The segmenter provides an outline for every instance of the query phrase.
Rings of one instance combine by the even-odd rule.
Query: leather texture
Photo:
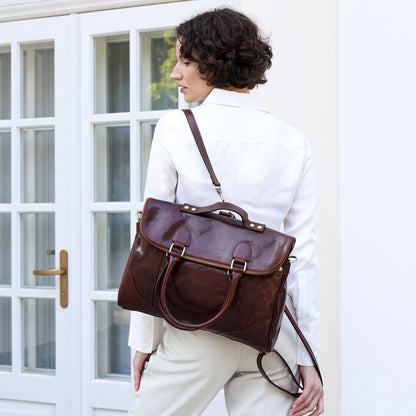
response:
[[[260,351],[268,352],[272,350],[277,338],[285,305],[286,291],[286,280],[290,267],[288,259],[295,243],[294,238],[266,227],[262,233],[244,227],[241,220],[213,213],[211,209],[183,210],[184,204],[176,204],[149,198],[144,205],[142,217],[122,279],[118,296],[118,304],[125,309],[134,310],[161,317],[177,328],[185,330],[205,329],[251,346]],[[218,203],[214,208],[229,210],[229,203]]]

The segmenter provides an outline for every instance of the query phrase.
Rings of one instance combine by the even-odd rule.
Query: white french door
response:
[[[131,367],[132,354],[127,344],[130,313],[117,307],[117,292],[135,231],[136,213],[142,202],[147,163],[154,128],[157,121],[166,112],[186,105],[169,75],[175,63],[175,36],[173,28],[185,18],[205,9],[225,3],[215,0],[199,0],[130,8],[0,24],[0,415],[123,415],[130,405],[133,394]],[[203,415],[225,415],[224,405],[213,404]],[[237,1],[226,2],[237,6]]]
[[[173,29],[195,4],[186,2],[86,14],[80,17],[81,68],[87,75],[81,78],[81,151],[84,183],[82,201],[82,229],[87,231],[82,242],[82,262],[92,279],[83,279],[82,313],[86,318],[83,322],[83,338],[90,337],[91,342],[84,356],[86,370],[83,375],[83,383],[86,393],[83,397],[83,409],[127,409],[131,402],[133,389],[131,383],[131,351],[127,344],[130,313],[119,308],[116,303],[117,291],[135,231],[136,212],[142,202],[147,162],[154,128],[158,119],[169,110],[184,106],[179,97],[176,83],[168,78],[175,61],[175,35]]]
[[[72,204],[76,199],[71,190],[71,141],[76,134],[67,116],[71,101],[70,55],[67,48],[70,43],[69,17],[0,24],[0,263],[0,414],[15,415],[51,414],[70,415],[72,397],[68,385],[74,365],[71,342],[73,338],[74,284],[76,277],[74,260],[71,256],[73,250],[71,238]]]

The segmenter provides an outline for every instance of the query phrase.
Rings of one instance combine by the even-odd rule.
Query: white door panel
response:
[[[27,402],[8,400],[0,400],[0,415],[5,416],[34,416],[32,415],[40,416],[56,416],[56,406],[51,404],[39,403]]]

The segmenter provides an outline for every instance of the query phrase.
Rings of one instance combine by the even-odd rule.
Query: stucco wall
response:
[[[416,258],[415,254],[416,212],[415,180],[416,176],[416,130],[415,126],[416,98],[416,28],[415,24],[416,6],[414,0],[340,0],[340,150],[341,184],[341,247],[342,361],[342,416],[394,415],[415,416],[414,393],[416,389],[414,355],[416,344],[414,296],[416,289]]]

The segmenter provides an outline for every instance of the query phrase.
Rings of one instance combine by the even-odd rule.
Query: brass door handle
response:
[[[37,270],[33,271],[33,274],[36,275],[62,275],[66,274],[66,270],[64,269],[57,270],[49,269],[47,270]]]
[[[60,250],[60,269],[56,270],[50,269],[52,270],[34,270],[33,273],[35,275],[60,275],[60,304],[62,308],[66,308],[68,305],[68,252],[65,250]]]

